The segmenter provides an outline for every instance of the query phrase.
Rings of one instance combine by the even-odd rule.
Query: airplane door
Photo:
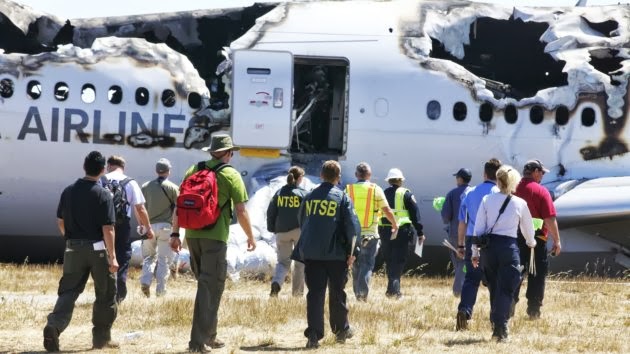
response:
[[[234,52],[233,58],[234,62],[232,76],[232,136],[235,144],[243,147],[281,149],[289,148],[291,142],[292,120],[293,64],[293,57],[291,53],[278,51],[239,50]]]

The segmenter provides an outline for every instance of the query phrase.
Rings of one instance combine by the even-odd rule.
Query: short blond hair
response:
[[[496,175],[497,185],[501,192],[501,193],[508,194],[513,193],[521,179],[521,175],[516,169],[511,166],[507,165],[503,165],[497,170]]]

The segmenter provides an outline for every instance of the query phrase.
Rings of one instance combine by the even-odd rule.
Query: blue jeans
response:
[[[465,278],[464,265],[465,267],[465,260],[459,259],[454,252],[450,251],[449,253],[451,261],[453,265],[454,269],[454,280],[452,289],[454,295],[458,297],[461,296],[463,285]],[[458,243],[457,237],[449,237],[449,242],[453,245],[457,245]]]
[[[352,273],[353,277],[353,290],[356,297],[358,298],[366,299],[369,292],[369,284],[373,269],[375,264],[375,260],[378,248],[379,238],[371,238],[367,243],[365,247],[359,244],[360,252],[353,265]],[[363,234],[362,238],[366,236]]]
[[[466,271],[463,286],[462,285],[461,299],[458,306],[458,310],[466,313],[469,320],[472,317],[474,305],[475,305],[478,291],[480,283],[483,277],[482,267],[474,268],[471,261],[472,252],[471,248],[472,244],[471,237],[467,237],[465,242],[466,249],[464,263],[465,261]]]
[[[488,282],[488,286],[490,293],[490,302],[491,306],[490,317],[491,322],[498,328],[507,328],[508,319],[515,291],[520,282],[520,270],[519,272],[520,259],[519,250],[516,238],[497,235],[491,235],[489,246],[481,251],[480,259]]]

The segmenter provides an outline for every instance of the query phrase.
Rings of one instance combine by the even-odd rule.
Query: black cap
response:
[[[452,175],[455,176],[460,177],[464,179],[470,179],[472,178],[472,174],[469,168],[461,168],[454,174]]]
[[[536,160],[535,159],[531,160],[528,160],[525,164],[523,170],[532,172],[538,169],[539,170],[543,171],[544,173],[548,173],[549,171],[548,169],[544,167],[544,166],[540,160]]]

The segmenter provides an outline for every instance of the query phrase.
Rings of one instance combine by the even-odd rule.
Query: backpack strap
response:
[[[105,175],[104,175],[100,177],[100,182],[102,187],[105,187],[109,182],[109,181],[106,177]]]
[[[129,182],[133,180],[133,178],[128,177],[119,182],[120,186],[124,188]]]

